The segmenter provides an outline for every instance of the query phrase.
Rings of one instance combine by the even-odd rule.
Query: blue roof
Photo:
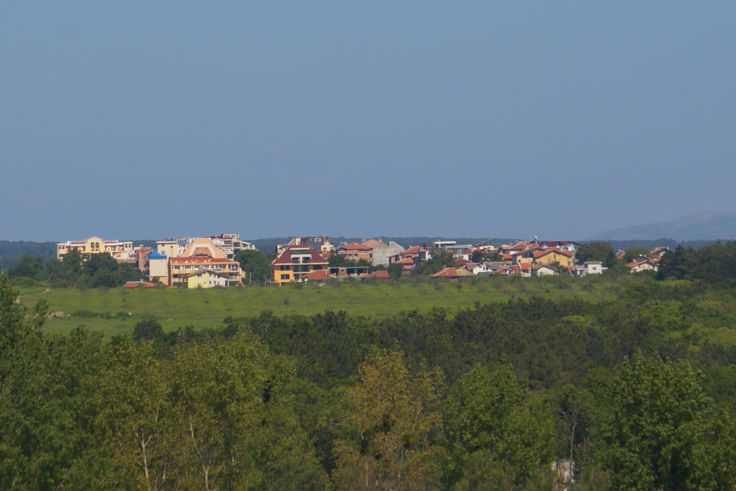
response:
[[[164,255],[157,252],[157,251],[153,251],[147,255],[146,258],[147,259],[149,260],[154,259],[165,259],[168,257]]]

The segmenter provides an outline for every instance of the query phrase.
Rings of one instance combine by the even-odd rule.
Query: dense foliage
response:
[[[559,475],[549,470],[552,462],[574,461],[578,489],[732,489],[736,484],[736,347],[702,342],[691,329],[733,328],[734,289],[714,289],[701,281],[639,282],[614,300],[594,304],[577,300],[530,299],[470,306],[452,315],[447,311],[409,312],[379,320],[328,311],[318,315],[278,317],[267,313],[249,319],[225,319],[222,329],[165,331],[156,319],[141,320],[132,333],[106,341],[81,329],[65,337],[42,333],[44,305],[29,309],[15,302],[17,295],[8,278],[0,274],[0,487],[7,489],[154,489],[551,489]]]
[[[60,260],[54,259],[46,262],[40,257],[27,254],[23,256],[19,262],[11,268],[8,273],[11,278],[21,278],[25,280],[44,281],[54,287],[77,287],[81,288],[110,287],[117,287],[128,281],[134,281],[139,279],[143,276],[133,264],[119,263],[107,254],[99,254],[93,255],[86,261],[82,261],[79,251],[73,250]]]
[[[663,257],[658,274],[658,278],[663,279],[669,278],[701,280],[709,284],[724,287],[731,287],[736,286],[736,242],[712,244],[698,249],[679,247]]]

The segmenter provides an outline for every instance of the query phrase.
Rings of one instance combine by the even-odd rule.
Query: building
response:
[[[238,233],[222,233],[224,234],[210,236],[208,237],[213,243],[216,246],[223,251],[228,259],[234,260],[237,253],[242,250],[256,250],[255,246],[249,242],[241,240]]]
[[[544,250],[531,252],[534,264],[543,264],[547,265],[558,264],[563,267],[567,268],[574,265],[574,253],[557,249],[546,249]]]
[[[573,270],[575,275],[580,276],[584,276],[596,274],[602,274],[607,268],[603,266],[602,261],[588,261],[581,265],[576,265]]]
[[[648,259],[639,259],[626,264],[626,266],[630,271],[632,273],[636,273],[644,271],[658,271],[658,265],[654,264]]]
[[[60,260],[67,254],[73,250],[78,250],[83,260],[89,259],[92,255],[99,254],[108,254],[114,258],[117,262],[129,262],[134,259],[133,246],[132,241],[104,240],[98,237],[91,237],[82,241],[69,241],[57,243],[56,259]]]
[[[160,240],[156,241],[156,251],[160,254],[169,257],[176,257],[181,256],[183,252],[189,244],[191,240],[185,239],[168,239],[164,240]]]
[[[151,251],[146,258],[148,264],[147,267],[149,280],[154,281],[158,281],[165,285],[170,285],[169,276],[169,264],[168,257],[155,251]]]
[[[307,246],[299,245],[287,245],[272,263],[272,270],[273,280],[276,284],[280,285],[284,283],[296,282],[300,283],[306,281],[310,273],[328,268],[328,261],[315,250]]]
[[[193,255],[195,256],[169,257],[169,285],[175,287],[187,287],[189,283],[189,278],[192,274],[197,273],[203,270],[207,270],[220,275],[229,280],[230,284],[238,282],[242,280],[243,274],[238,262],[222,257],[213,257],[206,255]]]
[[[365,242],[373,247],[373,260],[372,262],[374,266],[388,266],[390,263],[390,257],[395,255],[404,251],[404,247],[394,241],[389,241],[388,245],[380,241],[372,241],[370,240]],[[381,242],[378,244],[373,244],[373,242]]]
[[[344,243],[337,248],[337,255],[343,257],[349,261],[358,261],[363,260],[372,264],[373,260],[373,246],[364,243],[351,242],[353,243]]]
[[[306,236],[302,237],[294,237],[288,244],[282,245],[277,245],[276,250],[277,257],[289,246],[294,245],[306,246],[313,249],[319,253],[324,257],[328,257],[335,252],[335,247],[329,240],[328,236]]]
[[[190,289],[201,288],[228,287],[230,284],[230,280],[227,275],[208,269],[201,269],[185,276],[186,287]]]

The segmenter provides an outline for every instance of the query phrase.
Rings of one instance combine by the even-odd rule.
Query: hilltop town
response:
[[[386,279],[421,274],[453,280],[461,278],[485,275],[536,277],[559,275],[581,276],[605,274],[612,261],[624,262],[630,273],[657,271],[660,260],[669,248],[657,247],[651,250],[637,250],[634,255],[625,251],[600,251],[600,244],[581,244],[571,241],[523,240],[505,244],[459,244],[453,240],[436,240],[429,244],[417,244],[406,248],[394,241],[384,242],[381,238],[333,244],[327,236],[295,237],[287,243],[277,245],[271,256],[262,253],[250,242],[241,239],[238,233],[224,233],[216,235],[157,240],[154,246],[135,245],[132,241],[105,240],[98,237],[56,243],[56,259],[62,262],[69,253],[78,254],[81,261],[87,261],[97,255],[107,255],[119,263],[132,265],[138,270],[142,279],[125,283],[127,288],[160,286],[186,288],[227,287],[244,283],[275,284],[322,282],[332,279]],[[260,262],[269,261],[268,271],[260,270],[257,274],[245,264],[258,254]]]

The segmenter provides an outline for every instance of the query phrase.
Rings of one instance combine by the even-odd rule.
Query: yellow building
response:
[[[310,273],[328,268],[328,261],[316,251],[310,247],[298,245],[291,245],[286,247],[272,263],[272,267],[273,281],[278,284],[293,282],[304,282]]]
[[[574,253],[560,250],[558,249],[547,249],[545,250],[533,252],[533,256],[534,264],[540,264],[547,265],[558,264],[563,267],[571,267],[574,263]]]
[[[91,237],[83,241],[69,241],[57,243],[57,249],[56,258],[60,260],[67,254],[73,250],[78,250],[85,261],[95,254],[108,254],[118,261],[125,261],[130,259],[133,253],[133,245],[132,241],[104,240],[98,237]]]
[[[202,269],[185,277],[187,288],[191,289],[200,288],[227,287],[230,283],[229,279],[224,275],[207,269]]]

